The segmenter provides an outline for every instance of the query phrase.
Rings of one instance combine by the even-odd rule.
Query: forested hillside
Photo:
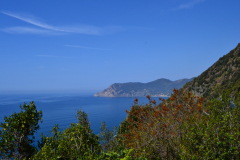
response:
[[[215,97],[213,89],[216,85],[219,85],[220,89],[230,89],[232,94],[233,94],[240,91],[240,43],[239,43],[236,48],[232,50],[227,54],[222,57],[210,67],[200,75],[184,85],[183,89],[186,89],[198,95],[202,95],[205,97]]]

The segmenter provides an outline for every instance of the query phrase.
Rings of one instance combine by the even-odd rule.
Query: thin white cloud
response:
[[[43,28],[47,29],[54,30],[54,27],[45,23],[41,22],[38,20],[37,19],[37,18],[32,15],[28,14],[21,14],[21,15],[16,13],[6,12],[2,11],[3,14],[13,17],[26,22],[37,26]]]
[[[184,9],[188,9],[198,4],[199,3],[206,1],[204,0],[192,0],[188,3],[182,4],[177,7],[172,9],[172,11],[175,11]]]
[[[86,49],[99,50],[112,50],[110,49],[96,48],[87,47],[83,46],[71,45],[63,45],[69,47],[81,48]]]
[[[115,26],[111,26],[103,27],[102,28],[90,25],[83,25],[65,26],[54,26],[43,22],[34,16],[29,14],[21,14],[17,13],[7,12],[2,11],[1,13],[2,13],[9,16],[23,21],[36,26],[44,29],[50,31],[56,32],[73,33],[85,34],[92,35],[99,35],[117,32],[122,30],[122,27]],[[9,28],[3,29],[1,30],[6,31],[12,30],[13,33],[13,27]],[[22,29],[17,30],[16,26],[14,30],[16,33],[21,32]],[[41,31],[37,32],[35,28],[35,32],[34,31],[31,33],[41,33],[39,32]],[[28,32],[29,33],[32,31]]]
[[[5,28],[0,30],[8,33],[26,34],[42,34],[51,35],[55,35],[64,34],[62,33],[56,32],[43,29],[39,29],[27,27],[8,27],[10,28]]]
[[[34,55],[37,57],[43,57],[56,58],[75,58],[73,57],[67,57],[61,56],[47,55]]]

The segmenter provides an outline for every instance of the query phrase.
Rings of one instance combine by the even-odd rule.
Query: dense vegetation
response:
[[[31,144],[34,142],[34,132],[39,129],[38,123],[42,118],[42,113],[37,111],[33,101],[30,105],[24,104],[20,113],[15,113],[7,118],[5,116],[5,122],[0,124],[1,129],[0,134],[0,156],[4,159],[12,158],[19,159],[122,159],[126,160],[137,159],[240,159],[240,104],[239,93],[232,97],[228,89],[223,91],[218,88],[216,90],[220,97],[213,99],[207,99],[195,95],[190,92],[186,91],[181,92],[175,89],[170,98],[166,100],[159,98],[163,102],[158,104],[148,96],[149,103],[145,105],[138,105],[138,99],[135,99],[134,104],[129,112],[127,110],[127,117],[117,129],[109,130],[103,121],[100,135],[93,134],[88,119],[88,114],[81,110],[77,111],[78,124],[72,123],[69,128],[61,132],[56,124],[48,136],[42,135],[41,142],[37,143],[39,148]]]
[[[8,117],[4,117],[4,123],[1,123],[0,126],[1,130],[0,131],[0,158],[2,157],[3,159],[8,158],[21,159],[25,158],[29,158],[34,155],[37,151],[37,148],[33,145],[34,139],[35,139],[34,134],[39,128],[38,121],[42,121],[42,111],[37,112],[34,102],[30,102],[30,105],[27,105],[25,102],[23,106],[20,105],[21,111],[20,113],[15,113],[12,115]]]

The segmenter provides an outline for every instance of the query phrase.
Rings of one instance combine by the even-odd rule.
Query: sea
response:
[[[41,133],[47,136],[49,135],[49,131],[51,131],[55,124],[59,124],[58,125],[61,131],[69,127],[71,123],[77,123],[76,114],[76,110],[81,109],[85,112],[88,113],[88,117],[90,122],[90,127],[95,134],[99,134],[100,130],[101,122],[105,122],[108,128],[111,129],[115,126],[118,127],[122,121],[126,118],[127,114],[124,110],[130,110],[134,102],[135,97],[93,97],[94,94],[72,93],[67,93],[49,94],[0,94],[0,123],[4,121],[4,117],[12,115],[15,111],[17,113],[21,111],[19,106],[25,103],[29,104],[29,102],[34,101],[35,104],[38,111],[42,110],[43,114],[43,123],[39,122],[40,128],[35,135],[35,144],[41,137]],[[137,97],[139,101],[139,104],[145,104],[150,103],[146,97]],[[152,99],[157,101],[157,103],[160,103],[159,97],[152,97]],[[168,97],[161,97],[166,99]]]

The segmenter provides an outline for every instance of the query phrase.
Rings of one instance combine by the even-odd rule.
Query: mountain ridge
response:
[[[154,97],[168,97],[171,95],[173,87],[178,89],[181,88],[184,84],[192,80],[194,78],[189,79],[185,78],[174,81],[164,78],[161,78],[147,83],[136,82],[120,83],[115,83],[111,85],[106,89],[102,90],[104,91],[99,92],[94,95],[96,97],[143,97],[149,95],[153,96]]]

